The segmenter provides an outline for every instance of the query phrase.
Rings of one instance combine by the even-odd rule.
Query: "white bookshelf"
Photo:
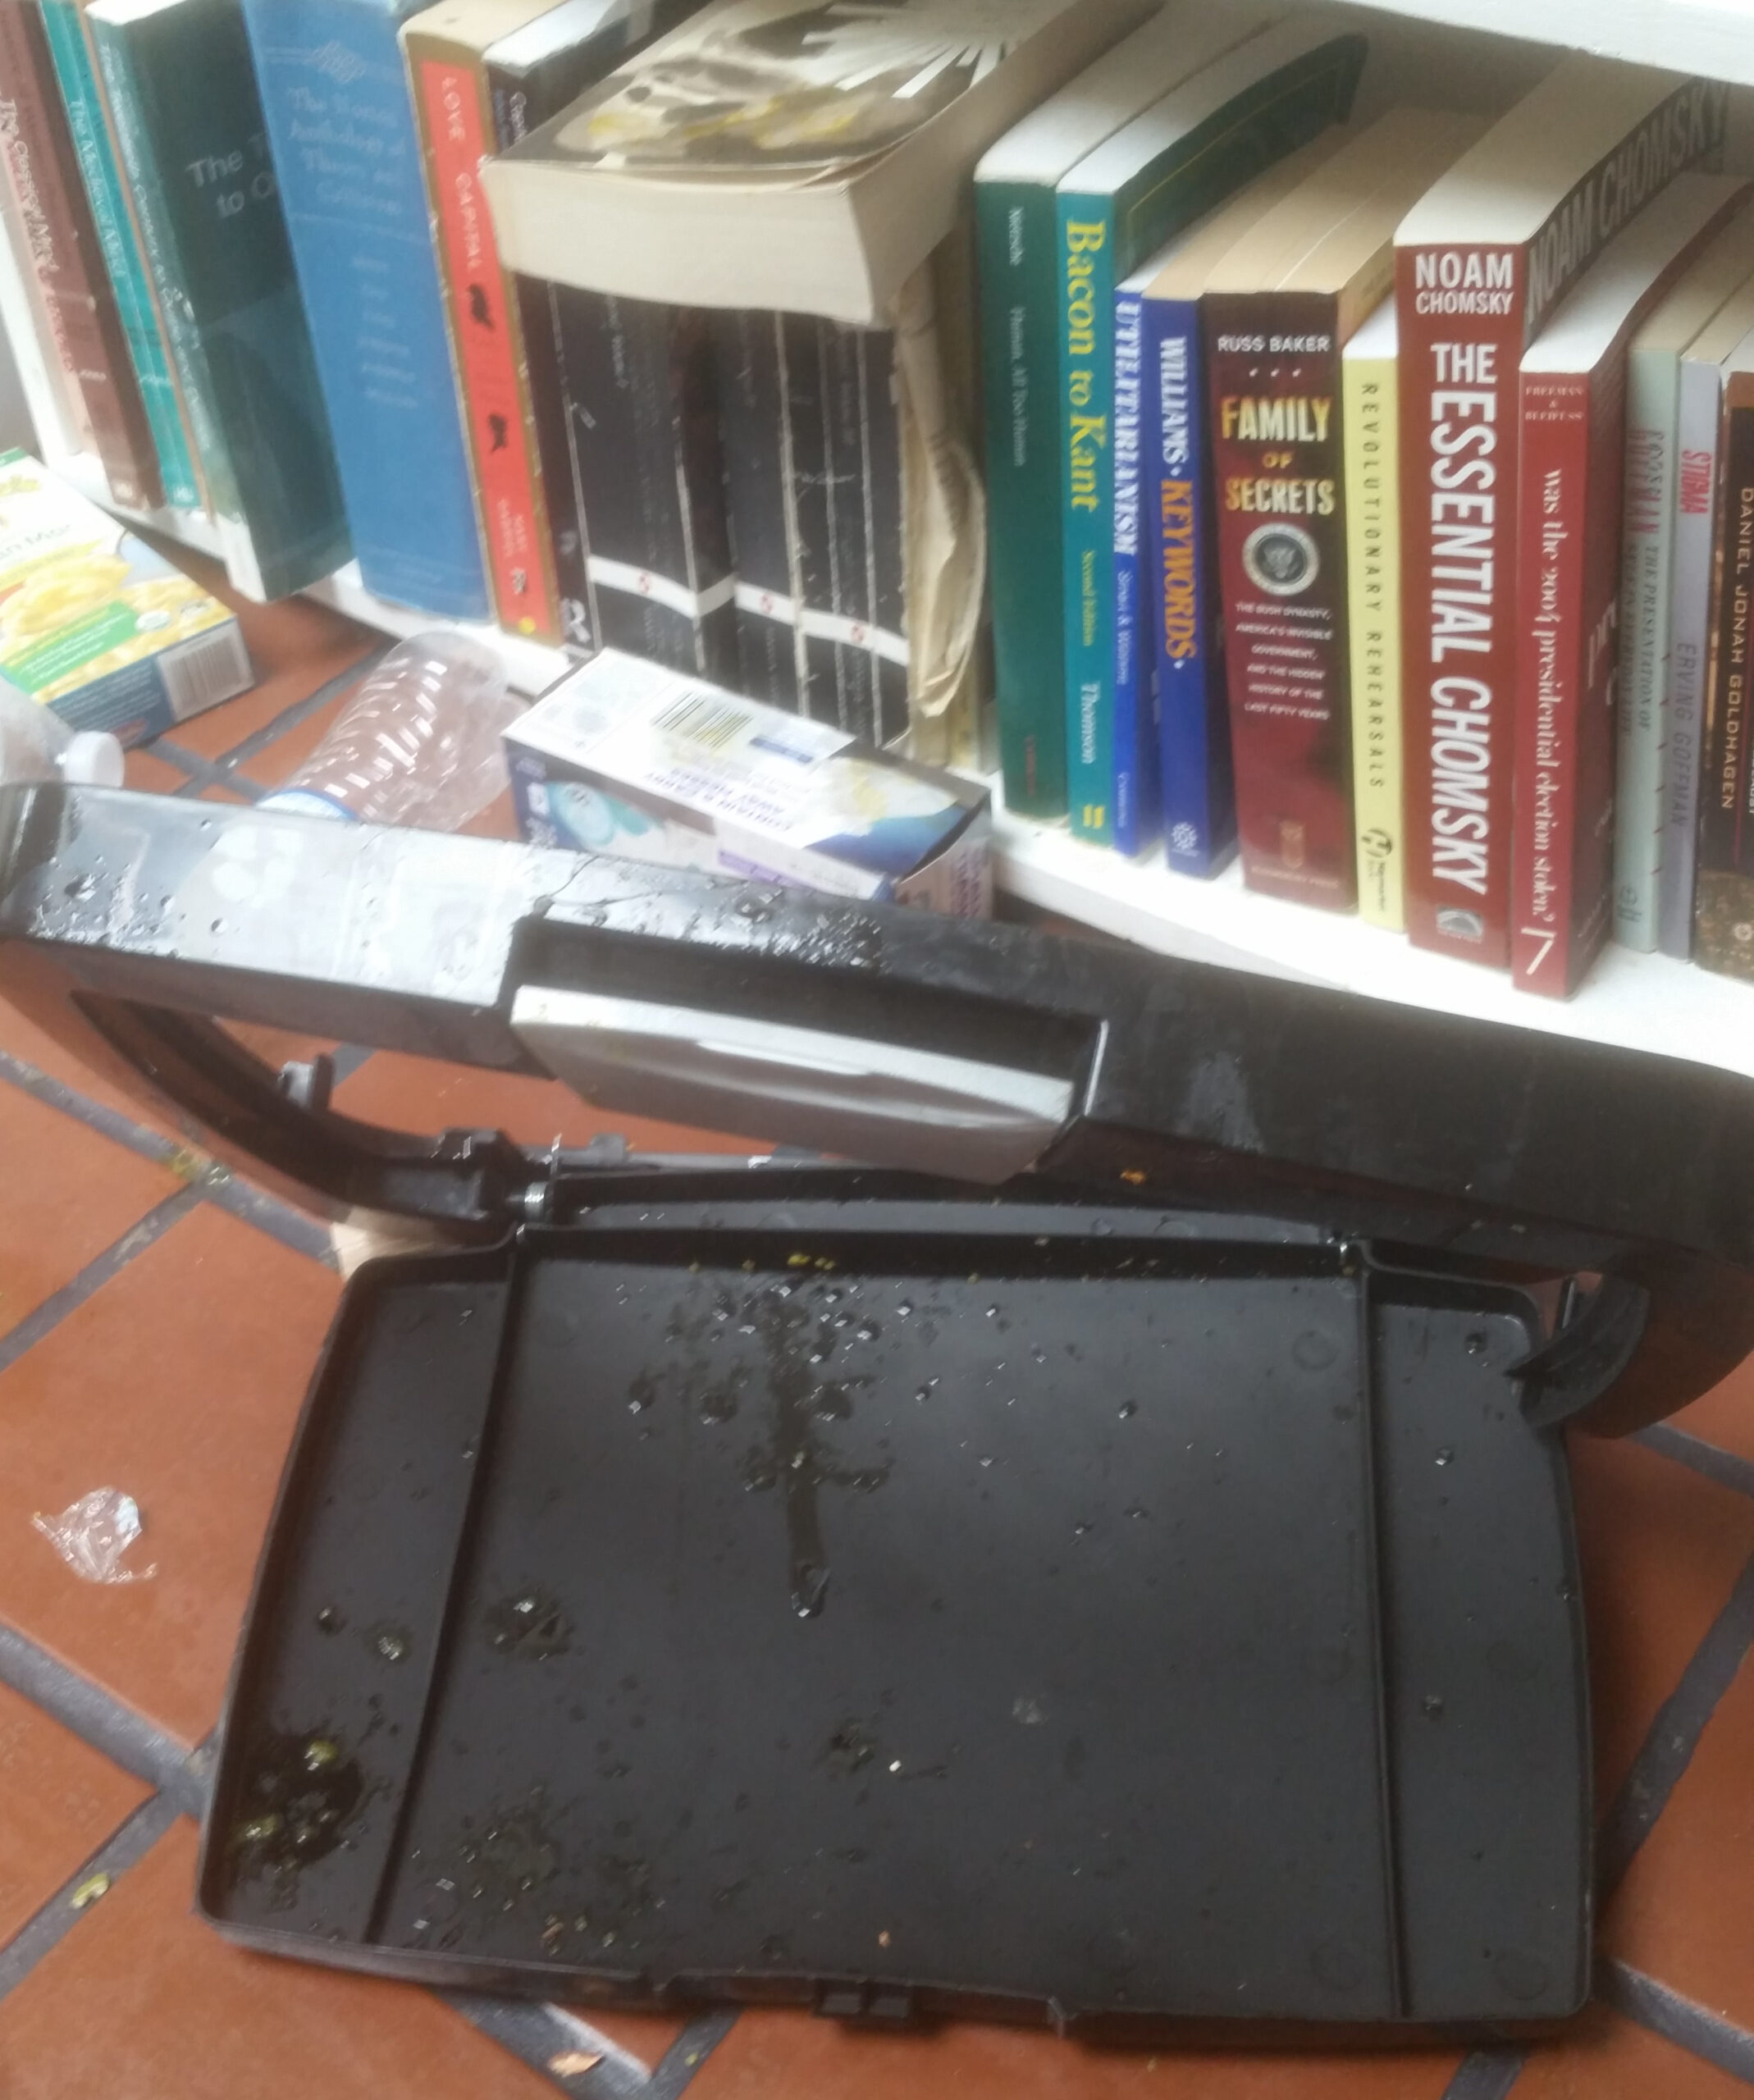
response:
[[[1030,904],[1162,953],[1322,984],[1358,995],[1688,1058],[1754,1077],[1754,988],[1669,959],[1609,948],[1575,999],[1560,1004],[1514,992],[1507,977],[1413,949],[1405,939],[1347,917],[1277,902],[1245,890],[1236,866],[1210,883],[1170,874],[1156,855],[1137,863],[1072,839],[1064,829],[1010,816],[994,780],[998,879],[1002,890]],[[1754,0],[1391,0],[1391,5],[1354,10],[1374,33],[1373,64],[1359,101],[1362,116],[1385,101],[1507,99],[1532,80],[1555,45],[1716,77],[1754,89]],[[109,500],[98,462],[69,443],[30,322],[30,307],[11,245],[0,238],[0,315],[46,463],[102,503]],[[350,566],[308,594],[368,624],[400,636],[446,623],[373,598]],[[563,653],[482,626],[468,628],[503,655],[513,687],[529,695],[542,691],[566,666]],[[209,521],[196,514],[162,512],[133,518],[208,554],[219,551]],[[1754,171],[1754,94],[1737,96],[1731,138],[1736,164]]]
[[[1754,1077],[1754,988],[1663,956],[1643,956],[1610,945],[1573,1000],[1555,1002],[1514,990],[1509,975],[1413,948],[1405,938],[1346,915],[1279,902],[1245,888],[1236,863],[1214,880],[1203,881],[1168,871],[1158,850],[1137,861],[1074,838],[1067,829],[1008,815],[998,779],[993,780],[998,886],[1018,899],[1166,955],[1243,969],[1440,1012],[1569,1034],[1583,1039],[1685,1057]]]

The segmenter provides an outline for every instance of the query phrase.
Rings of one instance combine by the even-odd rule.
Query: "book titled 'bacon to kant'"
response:
[[[1395,235],[1400,350],[1407,921],[1414,943],[1502,968],[1510,961],[1513,719],[1518,668],[1516,600],[1519,361],[1547,316],[1605,244],[1684,170],[1715,167],[1724,135],[1726,93],[1720,84],[1579,56],[1564,60],[1412,208]]]

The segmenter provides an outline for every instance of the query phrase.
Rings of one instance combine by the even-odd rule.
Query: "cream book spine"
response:
[[[1354,812],[1360,916],[1368,923],[1399,931],[1405,927],[1401,700],[1400,558],[1396,328],[1392,299],[1380,308],[1343,349],[1341,362],[1343,461],[1348,559],[1348,608]]]

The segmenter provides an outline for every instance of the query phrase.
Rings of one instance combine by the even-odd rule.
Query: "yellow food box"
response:
[[[237,620],[226,608],[135,536],[21,450],[0,453],[0,676],[46,705],[75,729],[108,730],[126,743],[138,743],[249,687],[255,679]]]

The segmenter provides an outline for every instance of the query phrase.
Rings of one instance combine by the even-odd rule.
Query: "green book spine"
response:
[[[1190,127],[1111,192],[1086,192],[1065,184],[1057,193],[1057,287],[1059,444],[1063,470],[1062,588],[1068,804],[1073,832],[1103,844],[1115,842],[1112,800],[1114,668],[1112,421],[1115,368],[1114,288],[1158,247],[1269,166],[1346,116],[1364,58],[1363,39],[1342,35],[1259,77],[1222,107]]]
[[[330,436],[267,146],[249,51],[237,0],[180,0],[134,20],[109,21],[101,2],[87,16],[142,234],[235,582],[253,595],[274,598],[308,587],[348,559],[349,546]]]
[[[1113,317],[1117,225],[1112,199],[1062,194],[1058,201],[1060,443],[1062,468],[1062,700],[1069,812],[1073,832],[1098,842],[1112,844],[1113,674],[1112,664],[1113,469],[1111,447],[1114,363]]]
[[[975,185],[989,504],[989,570],[1000,746],[1007,805],[1013,810],[1038,819],[1061,817],[1067,810],[1066,724],[1062,679],[1065,646],[1062,608],[1062,467],[1055,404],[1057,369],[1055,197],[1045,184],[994,182]]]
[[[159,463],[167,500],[173,507],[196,509],[202,504],[166,352],[104,121],[101,96],[83,33],[77,0],[42,0],[42,14],[70,131]]]
[[[205,354],[179,271],[171,235],[170,212],[139,103],[125,34],[89,16],[93,52],[108,104],[116,146],[133,206],[133,217],[164,327],[166,345],[187,412],[211,509],[222,528],[239,524],[238,495],[215,404]]]

